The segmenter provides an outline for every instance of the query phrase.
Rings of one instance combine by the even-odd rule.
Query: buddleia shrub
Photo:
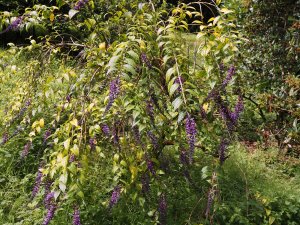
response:
[[[199,24],[200,32],[190,38],[194,42],[187,41],[185,32],[189,28],[186,20],[190,15],[187,5],[181,5],[173,10],[166,22],[162,17],[165,12],[157,9],[151,3],[139,4],[130,4],[131,14],[121,13],[119,17],[110,18],[106,22],[109,26],[118,26],[117,35],[112,37],[110,32],[103,34],[103,23],[93,24],[95,28],[85,43],[79,43],[83,48],[78,64],[74,64],[70,68],[66,62],[71,58],[60,54],[61,48],[52,42],[38,43],[34,42],[29,46],[14,51],[41,53],[31,58],[23,68],[29,74],[17,88],[18,98],[22,99],[17,108],[9,105],[7,114],[3,119],[2,146],[17,139],[10,135],[11,123],[7,123],[15,112],[27,107],[19,121],[27,125],[22,140],[24,147],[10,151],[18,151],[25,168],[30,157],[36,171],[36,176],[32,183],[31,200],[44,210],[42,224],[48,224],[59,220],[54,217],[68,211],[69,217],[62,217],[66,220],[78,224],[90,221],[101,220],[105,223],[112,220],[121,223],[135,224],[141,220],[162,224],[182,223],[179,213],[183,208],[177,205],[176,197],[186,200],[184,204],[193,214],[192,201],[203,213],[190,219],[186,213],[186,220],[212,221],[214,217],[214,206],[219,190],[218,178],[220,169],[228,157],[227,148],[234,138],[238,120],[243,110],[243,90],[235,86],[240,79],[239,66],[235,59],[240,41],[235,25],[234,13],[226,8],[220,8],[220,16],[211,19],[209,24]],[[52,70],[46,66],[60,59],[61,65],[58,70]],[[121,212],[131,212],[131,207],[138,216],[129,218]],[[87,2],[81,1],[75,5],[77,11],[82,10]],[[190,189],[196,189],[201,196],[193,195],[189,197]],[[199,182],[195,179],[198,173],[203,176]],[[87,205],[89,201],[96,203],[97,207]],[[126,21],[128,24],[114,24]],[[7,104],[17,104],[14,100]],[[30,105],[25,103],[30,99]],[[80,22],[73,20],[80,26]]]

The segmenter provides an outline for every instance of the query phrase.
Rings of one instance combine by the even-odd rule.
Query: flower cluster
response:
[[[89,141],[89,145],[92,151],[95,150],[97,141],[96,140],[95,138],[90,138]]]
[[[237,105],[236,103],[234,111],[235,112],[231,113],[231,118],[234,124],[236,124],[239,117],[244,108],[243,99],[242,95],[239,95]]]
[[[110,136],[110,129],[108,125],[107,124],[103,124],[101,127],[103,133],[108,137]]]
[[[50,205],[47,210],[47,213],[42,224],[43,225],[48,225],[53,218],[54,216],[54,214],[56,210],[57,206],[53,203],[51,204]]]
[[[142,145],[141,136],[141,134],[140,134],[138,126],[134,126],[133,128],[133,132],[134,138],[137,144]]]
[[[51,192],[47,194],[44,199],[44,203],[46,208],[49,209],[52,203],[52,201],[54,198],[54,192]]]
[[[211,188],[208,193],[208,197],[207,202],[205,214],[206,218],[208,218],[209,214],[210,214],[213,203],[214,197],[214,190]]]
[[[71,154],[69,158],[69,163],[71,163],[75,161],[76,157],[74,154]]]
[[[69,95],[71,94],[67,95],[66,99],[69,104],[71,101],[71,95]]]
[[[73,219],[73,225],[81,225],[80,220],[80,212],[78,208],[76,207],[74,208]]]
[[[157,174],[156,173],[155,169],[154,168],[154,164],[152,160],[147,157],[146,158],[147,168],[152,174],[153,175]]]
[[[85,6],[86,3],[87,5],[88,1],[89,0],[79,0],[74,7],[74,10],[79,10]]]
[[[167,203],[165,194],[161,194],[159,202],[158,210],[159,214],[159,219],[160,225],[162,225],[166,224],[167,218]]]
[[[196,128],[196,124],[193,118],[189,115],[188,115],[186,119],[185,130],[186,128],[186,134],[189,146],[189,159],[190,163],[192,163],[193,157],[195,146],[197,130]]]
[[[157,96],[156,96],[153,88],[151,88],[150,91],[150,99],[157,108],[160,109]]]
[[[230,66],[229,71],[228,69],[227,75],[222,84],[223,87],[227,87],[226,86],[231,80],[235,72],[235,68],[232,64],[232,66]]]
[[[141,53],[141,61],[145,64],[146,64],[149,69],[153,68],[152,67],[152,65],[150,61],[145,53]]]
[[[147,132],[147,133],[150,140],[155,150],[156,149],[158,148],[158,138],[150,131]]]
[[[109,208],[111,209],[119,200],[121,192],[121,188],[118,184],[114,189],[112,193],[111,198],[109,204]]]
[[[202,119],[206,119],[207,118],[207,114],[202,105],[200,105],[200,114],[202,118]]]
[[[4,143],[8,142],[9,138],[8,133],[4,133],[2,136],[2,143],[0,144],[6,144]]]
[[[20,126],[17,126],[17,127],[12,134],[10,138],[11,138],[17,135],[22,131],[24,130],[24,128]]]
[[[38,192],[41,184],[42,178],[43,175],[41,171],[41,167],[39,167],[36,179],[35,180],[34,189],[33,187],[32,194],[32,198],[34,198]]]
[[[228,146],[229,142],[225,139],[223,138],[221,141],[219,148],[219,158],[221,166],[225,161],[226,157],[226,152],[225,152]]]
[[[120,79],[118,76],[115,80],[111,81],[110,86],[109,101],[106,107],[105,112],[105,113],[111,108],[113,103],[114,103],[114,101],[117,97],[120,91]]]
[[[30,141],[28,141],[26,145],[25,145],[21,154],[21,158],[24,158],[28,155],[29,151],[30,147],[31,149],[32,142]]]
[[[180,155],[180,162],[184,165],[188,165],[189,163],[189,159],[187,151],[183,150],[181,150]]]
[[[19,17],[17,17],[4,31],[0,32],[0,34],[5,33],[11,30],[17,30],[19,27],[23,19],[23,17],[21,16]]]
[[[18,119],[18,118],[22,118],[30,105],[31,105],[31,99],[30,99],[25,102],[25,106],[22,108],[21,109],[17,115],[9,122],[12,123]]]
[[[46,144],[48,139],[51,134],[51,133],[50,129],[47,129],[44,134],[43,137],[43,144],[45,145]]]
[[[151,99],[146,101],[147,104],[146,109],[147,113],[149,116],[151,120],[151,122],[154,122],[154,113],[153,100]]]

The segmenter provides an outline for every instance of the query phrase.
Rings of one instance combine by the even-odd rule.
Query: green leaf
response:
[[[269,219],[269,223],[270,225],[274,223],[275,219],[274,217],[270,216]]]
[[[177,97],[172,103],[172,104],[174,108],[174,110],[177,110],[181,105],[183,101],[182,101],[181,97]]]
[[[179,85],[178,83],[174,83],[171,87],[169,93],[171,97],[177,89],[178,89]]]

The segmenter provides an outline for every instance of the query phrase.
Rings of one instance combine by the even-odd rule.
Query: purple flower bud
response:
[[[48,209],[47,212],[46,217],[45,217],[42,225],[48,225],[53,218],[54,216],[54,214],[56,210],[57,206],[55,204],[51,204]]]
[[[39,167],[36,179],[35,178],[35,183],[34,187],[32,191],[32,198],[34,198],[39,191],[42,179],[43,173],[42,175],[41,168],[42,167]]]
[[[224,63],[222,61],[219,65],[220,72],[223,73],[225,68],[224,65]]]
[[[69,159],[69,163],[71,163],[75,161],[76,157],[74,154],[71,154]]]
[[[211,188],[208,193],[208,196],[206,209],[205,215],[207,219],[209,215],[213,204],[214,196],[214,190]]]
[[[8,27],[6,31],[13,30],[17,30],[23,19],[23,17],[19,16],[21,17],[17,17]]]
[[[149,116],[151,120],[151,122],[154,122],[154,110],[153,103],[152,99],[146,101],[147,104],[146,109],[147,113]]]
[[[76,207],[74,208],[73,219],[73,225],[81,225],[80,220],[80,212],[78,208]]]
[[[207,118],[207,114],[204,109],[202,105],[200,105],[200,114],[202,118],[202,119],[206,119]]]
[[[69,95],[67,95],[66,99],[69,104],[71,101],[71,96]]]
[[[2,143],[0,144],[5,144],[9,139],[8,133],[6,131],[2,136]]]
[[[183,150],[181,150],[180,155],[180,162],[184,165],[188,165],[189,163],[189,159],[187,151]]]
[[[46,144],[48,139],[51,134],[51,133],[50,129],[47,129],[43,136],[43,144],[45,145]]]
[[[74,7],[74,10],[79,10],[84,7],[87,2],[88,4],[88,0],[79,0]]]
[[[118,76],[115,80],[111,81],[110,86],[109,101],[106,107],[105,112],[105,113],[111,108],[114,101],[117,97],[120,91],[120,79]]]
[[[90,138],[89,143],[90,147],[92,151],[95,150],[97,141],[96,140],[95,138]]]
[[[151,175],[155,175],[156,173],[155,169],[154,168],[154,163],[151,161],[153,160],[151,160],[147,157],[146,161],[147,165],[147,169],[153,174]]]
[[[109,137],[110,135],[110,129],[108,125],[107,124],[103,124],[101,128],[103,133],[107,136]]]
[[[54,192],[49,192],[51,193],[48,193],[44,199],[44,202],[45,206],[47,209],[50,208],[52,201],[54,198]]]
[[[158,210],[159,214],[159,219],[160,225],[165,225],[167,222],[167,203],[165,194],[161,194],[159,202]]]
[[[229,71],[228,69],[227,75],[222,84],[223,87],[227,87],[226,86],[231,80],[235,72],[235,68],[232,64],[232,66],[230,66]]]
[[[196,124],[193,118],[188,114],[188,115],[186,119],[185,130],[186,128],[186,134],[189,146],[189,159],[190,163],[192,163],[193,157],[195,146],[197,130],[196,129]]]
[[[231,113],[231,117],[232,121],[236,124],[239,117],[241,113],[244,109],[243,99],[242,95],[239,95],[237,104],[235,105],[235,109],[233,113]]]
[[[141,137],[138,126],[134,126],[133,128],[133,132],[134,138],[137,144],[142,145]]]
[[[26,145],[25,145],[23,150],[21,154],[21,158],[24,158],[28,155],[29,151],[30,147],[31,149],[32,142],[30,141],[28,141]]]
[[[114,189],[112,193],[109,205],[109,209],[111,209],[119,200],[121,192],[121,188],[118,184]]]
[[[151,63],[149,59],[145,53],[141,53],[141,61],[145,64],[146,64],[149,69],[153,68],[152,67]]]
[[[223,138],[221,141],[219,148],[219,158],[221,166],[225,161],[226,157],[226,152],[225,152],[228,146],[229,142],[225,139]]]
[[[176,89],[180,92],[182,91],[181,85],[182,86],[183,86],[184,80],[181,76],[180,76],[176,78],[174,82],[180,86]]]
[[[150,131],[147,132],[148,136],[149,137],[154,149],[157,149],[158,147],[158,138]]]

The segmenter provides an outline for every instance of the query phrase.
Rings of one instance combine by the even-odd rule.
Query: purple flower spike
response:
[[[222,61],[219,65],[220,72],[224,72],[225,66],[224,68],[224,63]]]
[[[88,4],[88,0],[79,0],[74,7],[74,10],[79,10],[84,7],[87,2]]]
[[[110,86],[109,101],[106,107],[105,112],[105,113],[111,108],[113,103],[117,97],[120,91],[120,79],[118,76],[115,80],[111,81]]]
[[[48,130],[46,130],[45,134],[44,132],[43,141],[44,146],[46,144],[48,139],[51,134],[51,132],[49,128]]]
[[[141,60],[146,66],[147,64],[147,66],[150,70],[152,67],[152,65],[149,59],[146,54],[147,53],[141,53]]]
[[[239,117],[241,113],[244,109],[243,99],[242,95],[239,95],[237,105],[236,103],[235,109],[233,113],[231,113],[231,117],[232,121],[236,124]]]
[[[8,133],[4,133],[2,137],[2,143],[0,144],[5,144],[9,139]]]
[[[155,150],[156,149],[158,148],[158,139],[151,131],[147,131],[149,132],[147,133],[150,140]]]
[[[195,146],[197,130],[196,129],[196,124],[193,118],[189,115],[188,114],[186,121],[185,127],[186,131],[186,134],[189,146],[189,159],[190,163],[192,163],[193,157]]]
[[[80,212],[78,208],[76,207],[75,207],[73,215],[73,225],[81,225],[80,220]]]
[[[41,225],[48,225],[53,218],[54,216],[54,212],[55,214],[56,208],[57,208],[55,204],[51,204],[48,209],[46,216],[44,219],[43,224]]]
[[[231,80],[235,72],[235,68],[232,64],[232,66],[230,66],[229,71],[228,69],[227,75],[222,84],[223,87],[227,87],[226,86]]]
[[[149,100],[145,103],[147,103],[146,109],[147,113],[149,116],[151,120],[151,122],[154,122],[154,111],[153,102],[151,98],[150,100]]]
[[[35,178],[35,183],[34,187],[32,191],[32,198],[34,198],[38,192],[41,184],[42,178],[43,175],[41,171],[41,167],[39,167],[36,179]]]
[[[221,141],[219,148],[219,158],[221,166],[225,161],[226,159],[226,150],[228,146],[229,142],[225,139],[223,138]]]
[[[92,151],[95,150],[97,141],[96,140],[95,138],[90,138],[89,143],[90,147]]]
[[[111,197],[109,205],[109,209],[111,209],[119,200],[121,192],[121,188],[118,184],[114,189],[112,194]]]
[[[110,136],[110,129],[108,125],[107,124],[103,124],[101,128],[103,133],[108,137]]]
[[[155,175],[156,173],[156,171],[155,171],[153,162],[148,158],[146,159],[147,165],[148,170],[153,174],[151,175]]]
[[[137,144],[142,145],[141,136],[141,134],[140,134],[138,126],[134,126],[133,128],[133,132],[134,138]]]
[[[51,193],[48,193],[44,199],[44,202],[45,206],[47,209],[50,208],[52,200],[54,199],[54,192],[49,192]]]
[[[205,215],[207,219],[210,213],[211,209],[211,208],[213,204],[214,196],[214,190],[212,189],[210,189],[208,193],[208,196],[206,210]]]
[[[159,219],[160,225],[165,225],[167,221],[167,203],[165,194],[162,194],[160,197],[158,210],[159,214]]]
[[[29,143],[28,141],[26,145],[25,145],[23,150],[21,154],[21,158],[25,158],[28,154],[29,153],[29,149],[30,149],[32,144],[30,140]]]
[[[188,153],[184,150],[183,149],[180,153],[180,162],[184,165],[188,165],[189,164],[189,160]]]
[[[75,161],[76,157],[74,154],[71,154],[69,159],[69,163],[71,163]]]

